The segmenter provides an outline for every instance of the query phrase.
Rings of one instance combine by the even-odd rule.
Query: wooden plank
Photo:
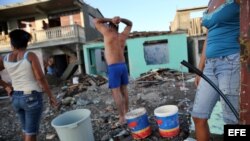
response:
[[[240,109],[240,124],[250,124],[250,78],[250,0],[241,0],[240,20],[240,33],[241,53],[241,82]]]

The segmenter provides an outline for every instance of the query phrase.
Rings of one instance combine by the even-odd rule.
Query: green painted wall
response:
[[[94,50],[100,48],[104,48],[104,46],[102,42],[98,42],[100,43],[94,43],[86,44],[83,46],[84,60],[85,66],[85,70],[87,74],[95,74],[97,73],[96,68],[95,59],[95,55]]]
[[[180,68],[180,62],[183,60],[187,60],[188,58],[187,43],[187,39],[186,34],[169,34],[167,35],[155,36],[140,38],[128,39],[127,43],[128,49],[129,62],[130,74],[131,77],[135,78],[139,77],[142,73],[146,72],[152,69],[163,68],[167,68],[179,70]],[[169,62],[168,64],[154,65],[147,65],[145,60],[144,57],[144,48],[143,43],[146,41],[158,40],[162,40],[164,39],[168,39]],[[188,72],[188,69],[184,67],[182,67],[184,72]]]
[[[140,74],[144,73],[152,69],[164,68],[168,68],[178,70],[180,71],[180,62],[183,60],[188,60],[187,42],[187,38],[186,34],[181,33],[183,34],[173,34],[154,36],[147,37],[131,38],[127,40],[128,56],[130,73],[130,77],[134,78],[134,79],[140,76]],[[145,60],[144,57],[144,48],[143,43],[146,41],[161,40],[165,40],[163,39],[167,39],[168,41],[169,61],[167,64],[153,65],[147,65]],[[88,54],[92,51],[88,51],[98,48],[103,48],[103,43],[98,42],[100,43],[93,43],[87,44],[82,47],[84,47],[83,52],[84,50],[84,57],[86,72],[89,74],[96,74],[95,65],[90,63],[90,55],[94,61],[94,52],[92,55]],[[187,72],[189,71],[186,67],[182,67],[182,71]]]

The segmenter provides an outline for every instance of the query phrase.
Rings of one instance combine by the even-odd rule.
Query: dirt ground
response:
[[[189,128],[191,124],[189,110],[191,109],[196,89],[193,82],[189,80],[194,79],[194,74],[186,73],[183,78],[181,73],[176,72],[157,79],[157,81],[145,81],[131,80],[128,86],[129,96],[129,109],[130,111],[140,107],[146,108],[150,125],[152,129],[152,134],[143,140],[148,141],[180,141],[184,140],[188,137],[192,137],[194,136],[192,132]],[[91,112],[91,122],[92,124],[94,137],[96,141],[129,141],[133,140],[129,128],[125,126],[121,127],[114,126],[118,120],[118,116],[117,110],[109,90],[107,83],[100,85],[96,83],[92,83],[86,84],[86,78],[81,76],[80,75],[79,84],[72,84],[72,78],[67,81],[61,81],[59,83],[51,85],[51,89],[53,90],[53,94],[57,97],[58,101],[62,101],[63,104],[59,110],[51,108],[47,102],[47,96],[44,94],[44,109],[42,119],[40,126],[40,133],[38,137],[40,141],[60,141],[55,130],[51,125],[52,120],[59,115],[65,112],[76,109],[89,109]],[[154,119],[154,109],[163,105],[174,105],[178,106],[179,110],[178,112],[180,124],[180,132],[177,137],[167,138],[162,138],[158,132],[158,127]],[[19,141],[21,133],[20,126],[16,115],[11,106],[10,99],[0,99],[0,141]]]

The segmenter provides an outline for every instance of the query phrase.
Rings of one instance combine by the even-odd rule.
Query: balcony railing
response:
[[[64,39],[68,39],[75,38],[80,40],[77,42],[85,42],[85,33],[84,28],[78,25],[69,25],[71,26],[56,27],[50,28],[46,30],[40,30],[34,31],[30,34],[32,34],[32,40],[29,45],[32,46],[32,44],[43,42],[59,40]],[[10,49],[10,40],[8,36],[6,35],[0,35],[0,50]]]

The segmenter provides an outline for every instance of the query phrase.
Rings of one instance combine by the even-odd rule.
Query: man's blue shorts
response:
[[[111,88],[111,89],[120,87],[122,85],[127,85],[128,83],[128,71],[127,67],[125,63],[115,63],[117,64],[112,64],[108,66],[108,72],[109,84],[109,88]]]

